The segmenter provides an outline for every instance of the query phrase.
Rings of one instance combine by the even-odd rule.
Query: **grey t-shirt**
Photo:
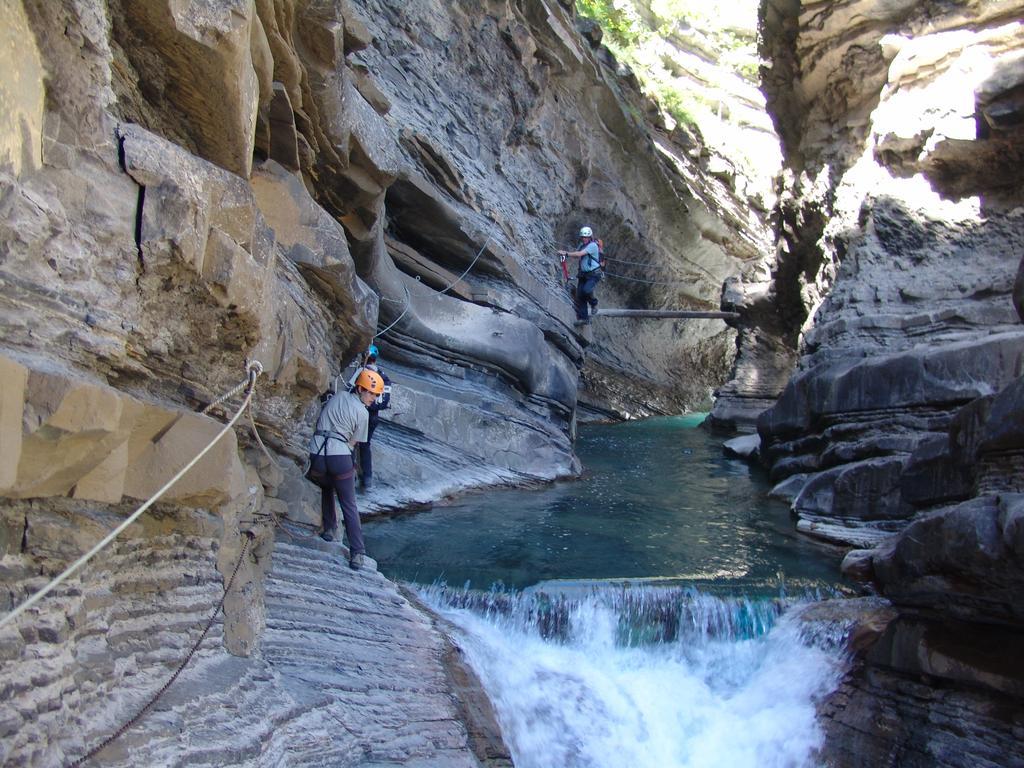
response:
[[[330,456],[343,455],[351,455],[350,443],[366,442],[368,430],[368,410],[355,393],[341,392],[332,397],[324,407],[317,421],[316,432],[332,432],[330,438],[314,434],[309,447],[309,453],[314,454],[321,453],[325,438],[327,446],[325,453]]]

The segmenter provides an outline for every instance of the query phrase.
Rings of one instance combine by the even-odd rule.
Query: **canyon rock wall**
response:
[[[770,284],[751,287],[735,281],[725,296],[759,332],[742,337],[737,379],[724,389],[721,424],[751,427],[756,416],[762,456],[777,484],[773,494],[790,501],[801,531],[853,549],[844,562],[845,571],[873,584],[899,612],[824,709],[828,731],[827,759],[834,765],[1008,765],[1022,762],[1015,736],[1024,722],[1024,677],[1014,659],[1023,627],[1017,596],[1024,581],[1024,550],[1019,534],[1020,494],[1024,489],[1021,388],[1024,367],[1024,331],[1017,311],[1024,240],[1022,180],[1024,63],[1021,2],[869,2],[803,3],[768,0],[762,6],[766,96],[785,148],[786,166],[776,217],[777,261]],[[792,360],[795,370],[787,381],[778,360]],[[774,389],[779,396],[770,408],[757,414]],[[766,362],[774,349],[787,354]]]
[[[343,730],[347,757],[356,762],[475,764],[472,733],[445,703],[452,687],[436,666],[449,654],[387,584],[377,584],[363,600],[392,606],[343,632],[359,640],[401,635],[408,657],[390,659],[382,641],[370,684],[335,666],[311,677],[300,670],[317,659],[307,647],[289,672],[273,650],[287,629],[314,647],[331,644],[336,628],[294,629],[306,614],[337,610],[356,623],[363,607],[315,595],[295,616],[304,560],[316,563],[327,583],[357,591],[367,583],[340,568],[340,545],[322,557],[274,546],[285,525],[319,524],[318,496],[299,474],[321,394],[375,337],[396,393],[373,443],[380,492],[361,500],[363,510],[428,501],[473,485],[550,479],[578,471],[571,443],[577,414],[626,415],[680,410],[703,403],[732,362],[735,334],[719,321],[645,324],[625,319],[578,330],[555,254],[583,223],[594,226],[633,279],[601,285],[604,305],[714,308],[724,279],[748,268],[764,250],[764,227],[722,180],[702,177],[698,160],[643,117],[650,106],[603,48],[576,30],[571,4],[530,0],[479,3],[271,0],[169,2],[165,0],[24,0],[5,4],[0,156],[0,608],[11,609],[89,548],[215,439],[242,402],[248,363],[260,362],[250,413],[113,545],[0,634],[0,760],[9,765],[64,765],[113,732],[184,659],[233,575],[223,613],[180,682],[186,691],[159,702],[144,730],[103,756],[113,763],[313,765],[341,758],[326,729]],[[257,700],[272,728],[206,721],[204,713]],[[372,691],[379,718],[356,724],[356,708],[326,706],[324,691]],[[406,671],[432,664],[429,690],[417,689]],[[393,724],[408,719],[435,723],[415,738]],[[577,402],[582,367],[585,409]]]
[[[358,70],[373,73],[376,97],[390,106],[382,119],[397,137],[404,168],[385,196],[387,246],[397,269],[369,254],[366,259],[376,266],[373,280],[387,299],[381,317],[392,323],[403,308],[403,291],[415,277],[437,290],[461,275],[458,287],[485,313],[510,312],[530,322],[570,361],[581,364],[586,346],[582,394],[586,415],[629,416],[678,411],[706,404],[709,390],[723,380],[733,357],[733,332],[717,321],[657,322],[600,318],[586,332],[573,329],[571,307],[554,250],[575,247],[578,227],[590,224],[605,242],[611,266],[598,291],[603,306],[715,308],[722,281],[765,252],[766,228],[727,185],[701,173],[700,157],[643,118],[652,107],[638,92],[635,77],[619,68],[608,50],[575,30],[568,3],[528,2],[474,4],[366,2],[363,9],[374,43],[352,56]],[[382,341],[385,355],[403,366],[423,366],[407,315]],[[422,289],[415,314],[429,313],[433,292]],[[501,329],[467,327],[467,333],[485,337]],[[505,346],[514,330],[500,336]]]

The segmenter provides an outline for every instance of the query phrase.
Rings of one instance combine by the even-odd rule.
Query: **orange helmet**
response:
[[[359,387],[376,395],[382,394],[384,390],[384,382],[381,376],[376,372],[363,368],[357,377],[354,386]]]

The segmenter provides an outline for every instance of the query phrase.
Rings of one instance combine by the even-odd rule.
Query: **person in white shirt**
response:
[[[350,552],[350,567],[356,571],[362,566],[365,548],[355,497],[353,450],[358,443],[367,441],[368,407],[385,388],[381,375],[364,368],[357,377],[353,392],[340,392],[331,397],[320,413],[309,448],[311,472],[325,479],[321,486],[322,498],[322,539],[332,541],[337,534],[337,519],[334,498],[336,494],[342,506],[343,521]]]

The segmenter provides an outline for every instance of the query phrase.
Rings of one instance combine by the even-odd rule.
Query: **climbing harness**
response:
[[[307,466],[304,472],[304,476],[308,480],[322,489],[328,489],[333,487],[332,483],[331,476],[325,472],[319,472],[313,468],[312,456],[307,461]],[[315,430],[314,435],[322,438],[320,450],[314,455],[323,457],[326,463],[328,440],[333,439],[344,443],[348,443],[350,439],[339,433],[329,430]],[[317,421],[321,418],[318,416]]]
[[[92,758],[125,733],[143,717],[173,684],[195,654],[206,637],[215,620],[222,610],[226,598],[232,587],[241,564],[244,560],[254,534],[247,532],[244,536],[241,550],[237,561],[218,604],[199,637],[171,676],[157,692],[128,720],[121,725],[115,732],[85,754],[70,764],[69,768],[77,768]]]
[[[247,379],[232,390],[203,409],[202,414],[237,393],[244,390],[246,395],[239,409],[219,433],[181,470],[126,519],[86,553],[41,589],[0,619],[0,629],[9,624],[76,572],[111,542],[161,497],[209,451],[234,425],[249,405],[254,394],[256,378],[264,372],[261,362],[253,361],[247,365]]]

